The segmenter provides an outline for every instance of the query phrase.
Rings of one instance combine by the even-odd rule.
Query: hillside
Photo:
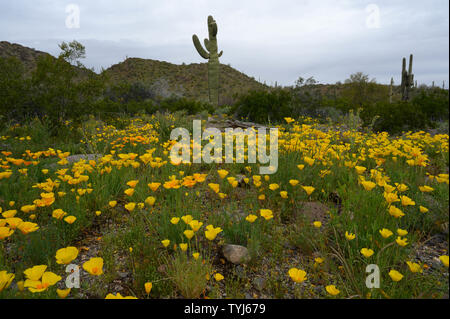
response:
[[[30,75],[37,65],[38,59],[43,56],[47,56],[51,58],[56,60],[57,58],[45,52],[36,50],[32,48],[26,47],[19,44],[14,43],[10,43],[6,41],[0,41],[0,58],[4,58],[15,57],[21,61],[24,66],[25,74]],[[72,65],[72,68],[76,71],[78,75],[77,79],[82,79],[89,75],[93,74],[92,70],[85,68],[80,68],[76,66]]]
[[[134,83],[139,82],[147,86],[158,85],[160,90],[163,87],[167,94],[177,94],[175,95],[206,101],[208,100],[207,63],[197,63],[186,65],[178,65],[162,61],[148,59],[130,58],[122,62],[114,65],[104,71],[108,78],[109,84],[128,83]],[[267,87],[242,73],[227,65],[222,64],[220,76],[220,99],[221,103],[230,103],[233,95],[236,93],[242,93],[252,89],[257,89]],[[1,41],[0,44],[0,57],[16,57],[23,63],[28,74],[35,68],[38,58],[41,56],[50,54],[17,44]]]
[[[0,57],[3,58],[15,57],[19,59],[24,65],[26,72],[29,73],[36,67],[37,61],[40,56],[44,56],[46,55],[50,56],[50,54],[27,47],[14,43],[10,43],[6,41],[0,41]]]
[[[140,82],[149,86],[157,82],[167,83],[171,92],[190,98],[195,98],[201,100],[208,100],[208,87],[207,76],[208,70],[207,63],[199,63],[178,65],[161,61],[146,59],[134,58],[130,58],[122,62],[114,65],[104,71],[109,79],[110,83],[116,83],[125,82],[129,83]],[[252,89],[264,88],[264,85],[231,67],[222,63],[220,71],[220,99],[221,103],[229,103],[234,93],[242,93]]]

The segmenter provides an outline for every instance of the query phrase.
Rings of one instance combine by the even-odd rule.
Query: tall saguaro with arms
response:
[[[408,101],[410,96],[409,97],[410,90],[413,86],[414,82],[414,76],[412,73],[413,54],[410,55],[409,64],[409,68],[407,72],[406,67],[406,58],[403,58],[402,63],[402,71],[401,84],[402,100],[407,101]]]
[[[218,53],[217,36],[218,29],[215,21],[212,16],[208,16],[208,23],[209,39],[205,39],[204,42],[206,51],[202,46],[198,38],[194,33],[193,38],[194,45],[201,57],[208,60],[208,76],[209,98],[211,104],[217,106],[219,102],[219,71],[220,67],[219,58],[222,56],[223,52]]]

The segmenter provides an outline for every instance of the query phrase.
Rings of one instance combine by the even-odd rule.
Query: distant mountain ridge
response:
[[[103,71],[107,77],[109,84],[129,83],[128,84],[139,82],[147,86],[151,86],[156,84],[165,85],[168,92],[177,95],[204,101],[208,101],[208,83],[207,79],[208,69],[207,63],[198,63],[177,65],[168,62],[148,59],[134,58],[129,58],[124,61],[116,64]],[[219,98],[222,103],[231,103],[234,95],[244,93],[252,89],[262,89],[268,87],[261,83],[228,65],[221,64],[220,75],[220,85]],[[24,62],[23,63],[28,74],[35,68],[38,58],[41,56],[50,54],[17,44],[1,41],[0,44],[0,57],[4,58],[13,56]]]

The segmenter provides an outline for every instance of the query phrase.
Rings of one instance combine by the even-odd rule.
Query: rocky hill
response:
[[[122,82],[133,83],[138,82],[150,86],[156,83],[160,85],[167,85],[170,91],[178,95],[201,100],[208,100],[208,83],[207,79],[208,69],[207,63],[199,63],[178,65],[166,62],[148,59],[132,58],[128,58],[123,62],[114,65],[104,71],[112,84]],[[220,65],[220,97],[221,103],[228,103],[235,93],[242,93],[252,89],[257,89],[264,88],[265,85],[227,65]]]
[[[30,73],[35,67],[37,63],[38,57],[47,55],[50,56],[50,54],[27,47],[14,43],[10,43],[6,41],[0,41],[0,58],[17,57],[24,65],[25,69],[27,73]]]
[[[130,84],[138,82],[146,86],[157,86],[166,91],[167,95],[173,94],[190,98],[206,101],[208,100],[208,87],[207,76],[208,70],[207,63],[186,64],[178,65],[162,61],[147,59],[133,58],[129,58],[124,61],[114,65],[103,71],[107,77],[109,84],[129,83]],[[267,87],[254,79],[235,69],[227,65],[221,65],[220,74],[220,99],[221,103],[230,103],[234,94],[238,93],[243,93],[251,89],[257,89]],[[0,57],[17,57],[24,65],[27,73],[30,73],[35,67],[39,57],[50,54],[17,44],[3,41],[0,44]]]

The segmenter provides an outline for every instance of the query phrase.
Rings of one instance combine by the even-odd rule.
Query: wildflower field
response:
[[[0,298],[444,298],[448,298],[449,138],[447,134],[430,135],[424,132],[408,132],[395,137],[382,133],[363,132],[319,124],[310,118],[290,119],[279,125],[279,156],[277,173],[269,175],[259,175],[259,164],[172,164],[169,155],[174,142],[168,139],[174,127],[192,127],[192,116],[156,114],[137,118],[117,118],[108,123],[93,119],[83,124],[81,141],[75,133],[57,139],[47,136],[44,129],[34,125],[8,127],[0,138]],[[231,261],[222,254],[228,244],[247,248],[240,260]],[[79,288],[67,288],[66,278],[74,273],[65,268],[69,265],[79,265]],[[74,154],[94,154],[76,158]],[[375,277],[379,270],[379,284]]]

